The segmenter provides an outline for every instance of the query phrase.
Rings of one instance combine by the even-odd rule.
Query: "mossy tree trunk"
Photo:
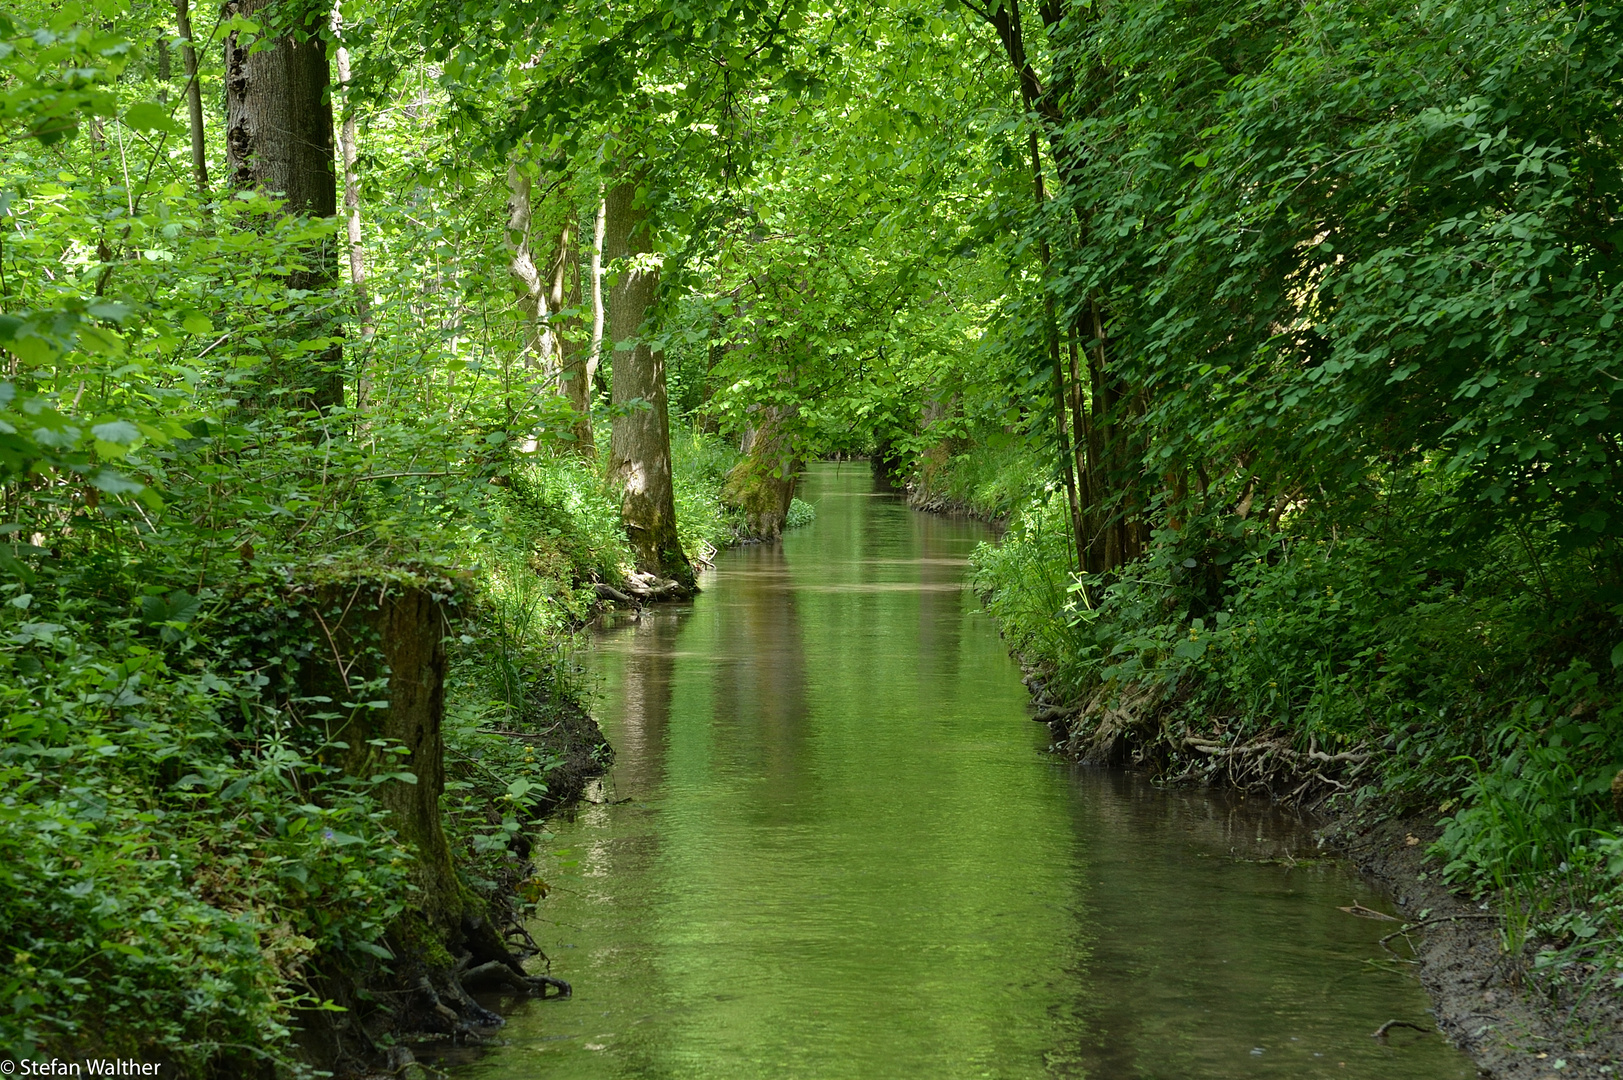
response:
[[[416,853],[415,883],[421,892],[412,907],[447,940],[458,937],[466,908],[438,807],[445,783],[443,725],[446,655],[444,641],[456,606],[450,581],[392,581],[369,575],[327,582],[300,592],[301,607],[309,619],[315,657],[301,673],[301,688],[307,696],[331,698],[322,711],[337,715],[323,721],[327,741],[342,744],[337,762],[346,774],[366,781],[394,773],[400,776],[377,783],[373,791],[389,813],[391,826]]]
[[[389,936],[394,955],[389,995],[366,995],[362,977],[345,970],[319,973],[321,992],[357,1014],[308,1009],[298,1017],[298,1038],[312,1064],[335,1068],[347,1054],[377,1052],[363,1014],[381,1007],[394,1015],[389,1028],[457,1033],[502,1022],[470,997],[463,981],[473,979],[526,993],[569,992],[567,983],[526,973],[521,960],[509,948],[486,900],[464,886],[439,811],[446,780],[444,736],[446,637],[457,614],[456,583],[444,577],[392,568],[374,568],[337,575],[293,591],[290,606],[301,615],[313,651],[299,670],[300,711],[316,725],[345,774],[367,783],[387,812],[390,825],[414,853],[413,892]]]
[[[956,413],[957,403],[955,395],[931,392],[924,403],[920,416],[920,433],[932,439],[920,455],[919,495],[926,498],[937,494],[951,460],[955,448],[949,422]]]
[[[795,489],[797,465],[787,417],[781,407],[762,405],[754,415],[756,423],[746,435],[743,457],[728,474],[722,493],[724,503],[742,511],[750,535],[761,540],[774,540],[781,536]]]

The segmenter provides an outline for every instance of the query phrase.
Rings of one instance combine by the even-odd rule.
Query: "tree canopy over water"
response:
[[[1217,775],[1302,799],[1357,790],[1448,820],[1438,854],[1461,887],[1506,893],[1549,970],[1617,974],[1619,844],[1604,793],[1623,757],[1623,449],[1620,439],[1623,42],[1615,9],[1558,3],[1260,2],[909,0],[840,7],[797,0],[632,0],[628,3],[236,0],[220,8],[24,0],[0,15],[0,623],[0,829],[3,1043],[45,1051],[98,1045],[160,1053],[196,1075],[296,1057],[295,1022],[409,962],[442,972],[459,949],[483,957],[469,914],[538,901],[522,860],[562,752],[534,742],[579,693],[567,638],[603,601],[687,596],[715,548],[804,522],[794,474],[821,454],[865,454],[918,501],[1011,520],[1008,542],[982,553],[978,582],[1080,751],[1105,746],[1170,775]],[[446,774],[387,768],[403,705],[386,595],[410,595],[463,613],[439,664],[446,676]],[[431,832],[387,787],[434,782],[445,787]],[[374,591],[376,620],[334,631]]]

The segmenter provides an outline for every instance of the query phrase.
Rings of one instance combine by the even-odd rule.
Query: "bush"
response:
[[[791,499],[791,501],[785,520],[785,528],[789,529],[802,527],[810,524],[816,519],[816,508],[812,505],[796,497]]]

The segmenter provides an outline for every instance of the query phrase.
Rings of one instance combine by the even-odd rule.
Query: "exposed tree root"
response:
[[[599,582],[592,585],[598,598],[620,604],[634,604],[640,601],[653,601],[678,598],[687,595],[689,590],[681,582],[634,570],[626,579],[623,589]]]
[[[572,990],[568,982],[547,976],[533,976],[516,972],[510,966],[499,961],[490,961],[470,970],[461,976],[461,983],[464,989],[479,989],[506,988],[521,994],[534,994],[546,998],[549,986],[557,991],[553,996],[566,997],[571,996]]]
[[[1226,728],[1230,718],[1214,717],[1201,724],[1209,729],[1192,735],[1177,719],[1178,692],[1159,683],[1101,685],[1080,700],[1056,699],[1035,672],[1025,677],[1039,708],[1033,719],[1049,724],[1055,735],[1055,749],[1086,763],[1145,766],[1169,783],[1192,781],[1216,782],[1242,790],[1262,790],[1285,802],[1310,806],[1333,794],[1352,790],[1374,758],[1373,751],[1362,745],[1333,752],[1321,748],[1312,736],[1305,750],[1289,735],[1276,730],[1264,732],[1247,742],[1232,741]]]

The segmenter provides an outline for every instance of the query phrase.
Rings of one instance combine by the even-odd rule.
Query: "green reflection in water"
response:
[[[964,583],[967,555],[986,534],[977,524],[914,513],[871,491],[864,466],[815,466],[805,493],[818,507],[817,523],[777,544],[727,552],[692,606],[663,608],[601,637],[595,656],[606,685],[601,714],[619,756],[605,802],[558,826],[542,869],[556,889],[535,932],[575,991],[573,999],[518,1004],[500,1046],[458,1072],[466,1077],[654,1078],[1283,1077],[1451,1078],[1475,1076],[1467,1061],[1435,1036],[1373,1041],[1368,1034],[1387,1018],[1425,1019],[1426,999],[1410,978],[1372,965],[1384,926],[1348,917],[1336,905],[1383,902],[1336,864],[1254,861],[1313,854],[1308,831],[1264,808],[1188,792],[1160,792],[1128,774],[1065,768],[1044,756],[1017,669]]]

